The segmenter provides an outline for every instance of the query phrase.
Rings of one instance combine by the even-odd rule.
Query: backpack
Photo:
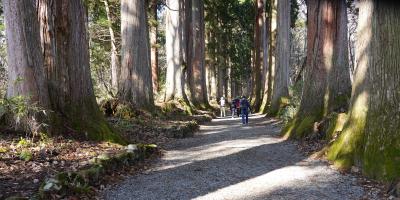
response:
[[[237,99],[235,101],[235,105],[238,109],[240,106],[240,101],[241,100]]]
[[[240,107],[243,108],[247,108],[248,107],[248,103],[247,99],[244,99],[240,100]]]

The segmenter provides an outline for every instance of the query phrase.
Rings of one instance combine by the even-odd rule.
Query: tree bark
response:
[[[277,41],[277,47],[276,68],[274,80],[274,88],[270,107],[268,113],[271,116],[276,116],[281,106],[281,99],[289,96],[289,88],[288,90],[289,82],[289,69],[290,47],[290,11],[291,6],[290,0],[278,0],[278,6]]]
[[[157,40],[158,24],[156,23],[158,19],[157,14],[157,1],[159,0],[152,0],[151,3],[150,9],[151,17],[154,22],[154,24],[150,24],[150,35],[151,55],[151,66],[152,72],[153,94],[157,94],[159,89],[158,76],[158,47]]]
[[[122,55],[121,72],[119,78],[119,98],[125,101],[130,102],[141,108],[153,109],[154,104],[151,71],[150,60],[149,35],[147,22],[146,5],[144,0],[122,0],[121,9],[121,15]]]
[[[80,133],[80,138],[83,134],[87,138],[97,140],[105,140],[117,142],[122,142],[119,136],[112,131],[98,107],[94,94],[89,65],[89,58],[88,41],[86,29],[87,19],[85,6],[81,0],[38,0],[38,9],[41,32],[41,36],[42,50],[45,62],[45,68],[47,72],[47,78],[49,86],[49,93],[52,109],[58,116],[60,126],[64,127],[61,132],[72,132]]]
[[[183,79],[181,65],[183,51],[182,48],[182,36],[180,16],[182,16],[182,9],[180,5],[181,1],[173,0],[167,0],[167,5],[168,5],[166,17],[166,51],[167,63],[166,82],[166,86],[165,101],[168,101],[176,99],[183,99],[183,92],[184,90],[182,80]]]
[[[210,66],[209,71],[210,69],[210,94],[209,99],[210,103],[212,101],[216,102],[217,101],[218,93],[218,84],[217,71],[217,61],[215,48],[212,48],[213,52],[211,52]],[[210,39],[214,41],[211,42],[215,43],[215,34],[210,33]]]
[[[308,15],[307,56],[305,72],[305,79],[300,107],[296,118],[293,122],[295,127],[289,135],[297,137],[302,137],[311,132],[312,123],[321,119],[332,111],[343,112],[347,110],[348,102],[351,92],[350,72],[348,66],[347,33],[347,13],[345,0],[336,1],[330,0],[308,0]],[[294,130],[301,124],[303,127],[298,130]]]
[[[255,4],[256,8],[255,24],[254,45],[255,46],[254,53],[254,64],[252,72],[253,77],[252,100],[253,111],[258,111],[260,107],[262,99],[261,92],[261,86],[262,82],[261,77],[261,70],[263,67],[263,45],[262,41],[263,41],[262,37],[264,20],[264,1],[262,0],[256,0]]]
[[[216,63],[218,64],[216,65],[217,71],[217,102],[220,98],[221,97],[225,97],[224,91],[225,83],[225,67],[224,63],[225,59],[221,56],[221,52],[223,52],[222,47],[223,42],[218,42],[218,51]],[[219,37],[219,41],[224,41],[223,39],[219,34],[218,39]]]
[[[270,13],[268,10],[268,15],[266,11],[264,14],[265,20],[263,26],[263,53],[264,51],[263,60],[264,64],[263,65],[262,79],[263,79],[262,83],[263,87],[262,93],[263,97],[262,98],[262,102],[260,108],[260,112],[266,115],[268,106],[267,103],[269,97],[268,96],[270,88],[269,87],[269,83],[271,80],[269,79],[270,69],[270,55],[271,53],[269,52],[270,48],[270,38],[271,32],[270,34],[271,24],[271,20]]]
[[[39,25],[37,19],[37,15],[35,11],[35,5],[33,1],[11,0],[4,0],[3,2],[6,27],[8,66],[8,79],[7,98],[9,99],[21,97],[25,98],[26,106],[30,106],[34,105],[45,109],[49,109],[49,100],[47,84],[43,68],[43,58],[41,52],[36,50],[40,44],[40,40]],[[46,121],[37,113],[33,113],[29,112],[23,119],[18,119],[14,120],[18,129],[32,133],[38,133],[41,129],[41,123]]]
[[[353,165],[361,166],[365,175],[382,180],[389,181],[397,179],[400,175],[399,145],[400,141],[400,106],[399,102],[400,98],[400,65],[398,61],[400,56],[399,45],[400,47],[400,16],[398,3],[390,1],[367,0],[363,0],[358,3],[360,11],[356,47],[356,51],[357,64],[349,114],[349,118],[341,135],[331,148],[328,154],[330,160],[334,160],[337,165],[345,168],[349,168]]]
[[[269,34],[269,45],[270,43],[269,50],[269,59],[268,80],[268,87],[266,105],[264,108],[263,114],[267,112],[270,106],[273,92],[274,88],[274,84],[276,67],[276,53],[277,55],[276,48],[277,44],[276,40],[277,24],[277,0],[271,0],[270,11],[270,16],[269,21],[270,25]]]
[[[305,82],[300,110],[300,114],[307,114],[316,115],[318,119],[331,111],[343,108],[347,108],[348,99],[350,95],[351,91],[350,75],[348,67],[347,32],[347,14],[345,0],[338,1],[324,0],[310,0],[308,7],[309,18],[308,29],[308,41]]]
[[[206,54],[206,61],[205,65],[206,69],[206,75],[207,83],[206,81],[207,91],[207,101],[210,102],[214,99],[215,99],[216,93],[215,95],[216,88],[215,81],[213,84],[214,73],[215,75],[214,67],[215,59],[213,51],[213,49],[209,48]],[[205,42],[207,45],[213,40],[211,31],[209,30],[206,34],[206,40]]]
[[[204,108],[208,105],[207,96],[205,72],[205,40],[204,7],[204,2],[201,0],[191,0],[191,7],[185,9],[189,9],[191,13],[190,18],[189,28],[188,41],[188,80],[189,88],[191,96],[191,101],[196,107]]]
[[[106,12],[108,23],[109,32],[110,36],[111,54],[111,84],[114,91],[116,91],[118,88],[118,71],[120,70],[120,66],[118,54],[116,46],[116,40],[112,24],[112,20],[108,1],[110,0],[105,0],[103,1],[104,3]]]

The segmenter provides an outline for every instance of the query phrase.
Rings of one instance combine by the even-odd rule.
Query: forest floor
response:
[[[97,142],[73,139],[75,137],[48,137],[44,135],[37,136],[34,138],[23,133],[19,133],[8,129],[0,129],[0,199],[4,199],[8,197],[32,197],[38,190],[43,181],[52,177],[61,172],[73,172],[91,167],[93,159],[103,156],[111,157],[125,151],[126,146],[104,142]],[[122,134],[125,139],[131,144],[151,144],[162,145],[171,141],[175,138],[180,138],[192,136],[195,131],[198,130],[198,125],[195,121],[199,122],[206,120],[203,116],[182,116],[167,120],[146,116],[129,119],[124,119],[112,117],[108,119],[115,129]],[[100,180],[96,188],[92,188],[94,193],[98,189],[110,182],[118,181],[121,174],[131,174],[148,166],[146,163],[142,163],[137,166],[134,166],[130,169],[121,169],[110,174]]]
[[[230,199],[340,199],[385,199],[383,187],[357,174],[343,173],[336,170],[325,161],[313,159],[307,156],[299,150],[299,143],[282,139],[279,135],[281,125],[278,121],[255,115],[250,118],[250,124],[246,126],[241,125],[239,119],[223,118],[217,119],[200,127],[200,131],[192,138],[188,138],[172,141],[161,148],[165,149],[164,156],[152,162],[152,167],[137,174],[127,177],[124,181],[105,189],[102,193],[100,198],[109,199]]]

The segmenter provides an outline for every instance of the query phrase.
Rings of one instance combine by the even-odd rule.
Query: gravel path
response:
[[[200,132],[194,137],[175,141],[166,147],[166,154],[150,169],[138,175],[130,177],[125,181],[104,191],[103,199],[149,199],[153,200],[168,199],[174,200],[185,199],[227,199],[231,200],[240,199],[304,199],[312,200],[331,199],[359,199],[363,197],[364,191],[362,187],[358,186],[356,178],[349,175],[342,175],[325,164],[319,161],[308,159],[298,152],[293,142],[281,140],[278,136],[280,126],[275,121],[258,116],[252,116],[248,126],[242,126],[237,119],[217,119],[206,125],[201,126]]]

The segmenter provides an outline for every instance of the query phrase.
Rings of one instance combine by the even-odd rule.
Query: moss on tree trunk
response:
[[[86,26],[87,22],[86,10],[82,1],[57,0],[39,0],[37,5],[40,24],[41,43],[45,64],[46,76],[49,87],[49,95],[51,107],[56,117],[51,125],[57,130],[56,134],[60,134],[73,132],[80,134],[76,137],[81,138],[84,136],[89,139],[100,140],[123,143],[123,141],[119,135],[112,130],[99,110],[94,93],[90,72],[88,42]]]
[[[328,158],[333,161],[339,166],[347,169],[354,165],[361,167],[364,174],[374,178],[388,181],[397,179],[400,175],[400,106],[399,102],[400,98],[400,66],[398,60],[400,56],[400,52],[398,48],[400,44],[400,37],[398,34],[400,31],[400,20],[399,5],[388,1],[368,0],[360,1],[360,19],[358,28],[357,55],[357,69],[353,86],[352,103],[350,108],[349,119],[342,133],[339,138],[330,148],[328,154]]]
[[[350,76],[348,65],[347,49],[342,47],[347,47],[347,30],[347,22],[346,2],[343,0],[338,1],[320,0],[310,0],[308,3],[308,15],[307,56],[305,72],[305,79],[300,107],[297,115],[293,122],[289,124],[293,128],[286,128],[284,134],[296,137],[300,135],[305,136],[309,133],[303,133],[304,127],[298,127],[299,125],[310,127],[310,118],[316,122],[321,120],[325,116],[334,111],[342,112],[346,111],[351,91]]]

